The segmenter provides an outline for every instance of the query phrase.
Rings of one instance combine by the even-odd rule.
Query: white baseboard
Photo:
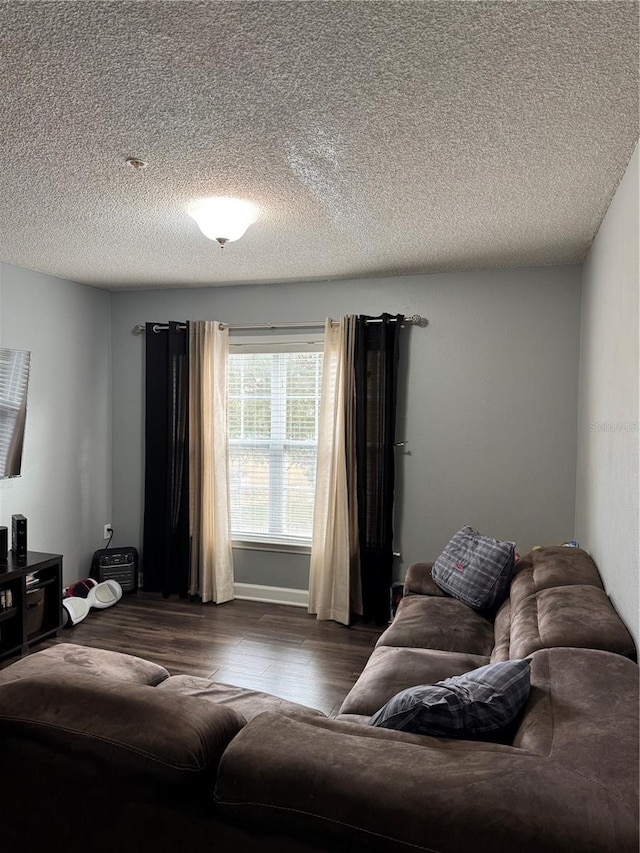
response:
[[[234,585],[234,595],[236,599],[245,600],[250,600],[264,603],[281,604],[307,608],[308,606],[309,595],[308,590],[295,589],[236,582]]]

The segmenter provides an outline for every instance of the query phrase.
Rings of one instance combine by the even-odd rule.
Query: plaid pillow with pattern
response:
[[[445,679],[433,685],[421,685],[403,690],[386,703],[369,721],[369,725],[438,737],[474,739],[505,728],[515,720],[528,698],[530,691],[530,659],[521,659],[486,665],[463,675]]]
[[[514,570],[515,542],[502,541],[482,535],[472,527],[465,526],[453,536],[434,564],[432,572],[432,577],[439,587],[452,596],[474,608],[490,610],[499,606],[507,597]]]

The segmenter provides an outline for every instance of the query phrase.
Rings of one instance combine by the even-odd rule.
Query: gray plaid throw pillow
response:
[[[463,675],[449,678],[432,685],[421,685],[403,690],[386,703],[369,721],[369,725],[439,737],[473,739],[505,728],[515,720],[530,693],[530,659],[520,659],[486,665]]]
[[[481,609],[492,609],[500,605],[508,595],[514,567],[515,543],[491,538],[483,535],[470,526],[466,526],[454,535],[433,566],[432,577],[439,587],[454,597],[474,608]]]

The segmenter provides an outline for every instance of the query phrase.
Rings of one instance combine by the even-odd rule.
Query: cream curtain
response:
[[[361,605],[357,537],[354,532],[357,516],[354,497],[350,497],[350,485],[355,489],[355,456],[348,448],[353,430],[355,398],[353,371],[353,354],[356,317],[347,315],[338,322],[326,320],[322,390],[319,418],[319,436],[309,589],[309,612],[317,615],[317,619],[332,620],[348,625],[351,611],[361,612]]]
[[[189,322],[189,426],[190,524],[191,550],[189,588],[190,594],[200,596],[203,602],[221,603],[233,599],[233,561],[230,534],[228,477],[227,396],[228,329],[213,321]]]

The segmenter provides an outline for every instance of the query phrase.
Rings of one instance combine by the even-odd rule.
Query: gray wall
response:
[[[487,534],[515,540],[520,553],[534,545],[563,542],[574,536],[576,433],[581,287],[581,267],[567,266],[349,281],[114,293],[112,299],[113,397],[113,500],[116,543],[139,545],[141,538],[143,386],[144,339],[131,334],[136,323],[174,319],[215,319],[231,323],[313,320],[350,313],[419,313],[429,318],[428,328],[410,328],[404,333],[397,436],[409,443],[398,455],[396,549],[403,553],[394,570],[399,579],[414,560],[434,558],[457,529],[468,522]],[[306,589],[308,578],[308,558],[245,552],[238,559],[236,581]]]
[[[93,550],[103,547],[103,525],[111,520],[110,294],[39,273],[0,263],[0,346],[31,350],[32,356],[22,473],[20,478],[0,481],[0,524],[10,526],[12,513],[23,513],[28,519],[28,546],[30,550],[63,554],[65,584],[87,575]]]
[[[581,545],[591,552],[602,573],[608,593],[634,635],[636,643],[640,642],[639,607],[639,425],[638,421],[639,395],[638,252],[639,214],[638,210],[639,158],[637,148],[594,242],[583,271],[582,341],[581,345],[576,516],[576,532]]]

